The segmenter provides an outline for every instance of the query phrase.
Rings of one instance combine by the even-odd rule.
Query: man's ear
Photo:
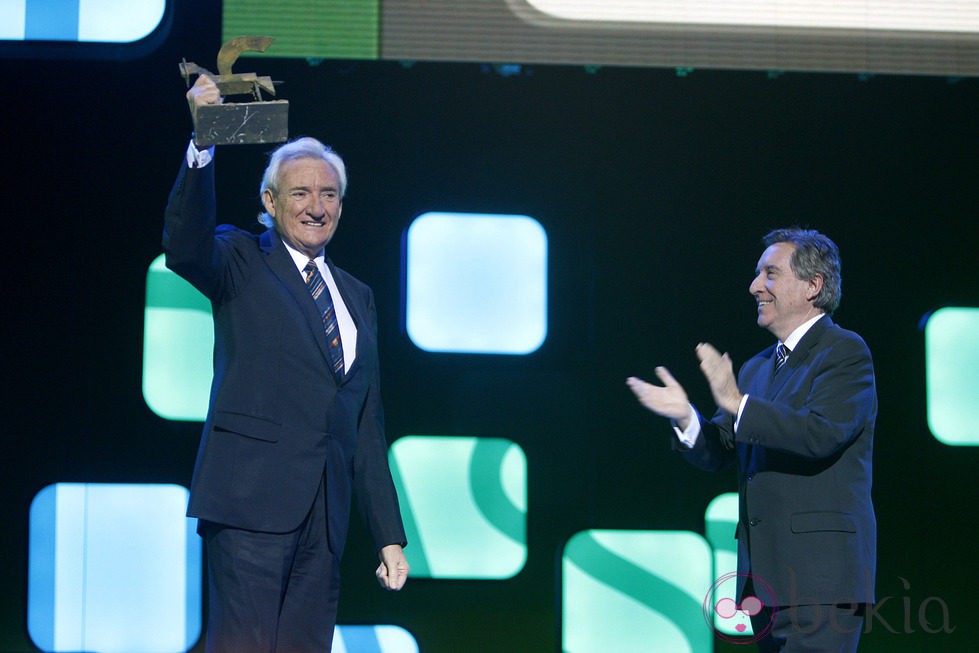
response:
[[[809,282],[809,286],[807,294],[807,299],[811,301],[815,300],[819,295],[822,289],[824,280],[821,274],[817,273]]]
[[[274,196],[270,189],[265,189],[262,194],[262,202],[265,209],[269,216],[273,218],[275,217],[275,211]]]

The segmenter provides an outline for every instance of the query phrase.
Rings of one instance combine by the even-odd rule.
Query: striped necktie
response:
[[[343,351],[338,323],[331,295],[320,272],[313,260],[309,260],[303,271],[307,288],[315,301],[321,313],[324,330],[327,339],[329,355],[334,374],[339,380],[342,376],[344,367]]]
[[[775,372],[777,373],[779,370],[785,363],[791,351],[780,341],[777,345],[776,349]]]

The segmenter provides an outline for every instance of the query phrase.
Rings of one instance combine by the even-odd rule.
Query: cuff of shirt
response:
[[[213,158],[214,152],[214,146],[207,147],[203,150],[199,150],[194,143],[192,138],[186,151],[186,160],[189,167],[194,168],[200,168],[209,164]]]
[[[741,417],[747,402],[749,395],[744,394],[740,402],[737,414],[735,419],[734,426],[734,431],[736,434],[740,421]]]
[[[688,448],[692,448],[696,443],[701,431],[699,418],[692,404],[690,404],[689,421],[686,429],[680,429],[674,421],[673,426],[674,430],[679,441]]]

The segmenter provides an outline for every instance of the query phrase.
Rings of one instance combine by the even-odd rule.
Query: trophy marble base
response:
[[[195,144],[199,147],[208,147],[212,145],[278,143],[288,139],[288,100],[274,100],[242,103],[225,103],[198,107],[194,116],[195,134]]]

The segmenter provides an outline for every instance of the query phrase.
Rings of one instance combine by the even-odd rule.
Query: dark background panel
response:
[[[334,145],[347,161],[351,180],[341,228],[330,248],[333,259],[374,287],[379,305],[383,379],[389,439],[410,434],[508,437],[523,446],[529,462],[528,560],[524,572],[506,581],[412,581],[400,595],[381,592],[371,576],[375,564],[362,529],[355,526],[344,564],[342,623],[396,623],[412,631],[424,652],[556,651],[560,645],[560,547],[574,532],[588,528],[703,530],[703,510],[711,497],[735,487],[733,474],[705,474],[684,465],[669,453],[667,424],[640,409],[623,384],[629,374],[652,378],[655,365],[667,364],[705,412],[714,408],[692,351],[698,341],[710,341],[741,362],[771,341],[756,325],[748,287],[766,230],[794,222],[819,228],[838,242],[844,262],[844,299],[835,319],[864,336],[875,355],[880,401],[874,490],[880,524],[879,611],[862,651],[960,651],[979,638],[973,615],[977,449],[944,447],[930,436],[926,425],[922,315],[943,305],[979,305],[979,275],[976,271],[979,83],[976,79],[752,72],[532,65],[510,70],[476,64],[243,59],[237,66],[284,80],[292,135],[313,135]],[[170,35],[156,51],[134,60],[1,59],[7,217],[1,284],[9,304],[3,319],[2,527],[0,542],[0,651],[33,651],[26,632],[27,517],[31,498],[45,485],[63,481],[189,483],[200,425],[169,422],[152,414],[140,396],[145,269],[159,253],[163,206],[191,129],[176,63],[183,57],[208,66],[220,45],[219,2],[177,2]],[[549,334],[541,349],[526,357],[429,354],[414,347],[402,329],[401,252],[403,231],[415,216],[430,209],[533,215],[549,238]],[[224,221],[253,226],[267,146],[238,146],[218,151],[220,208]],[[953,633],[940,632],[945,612]]]

